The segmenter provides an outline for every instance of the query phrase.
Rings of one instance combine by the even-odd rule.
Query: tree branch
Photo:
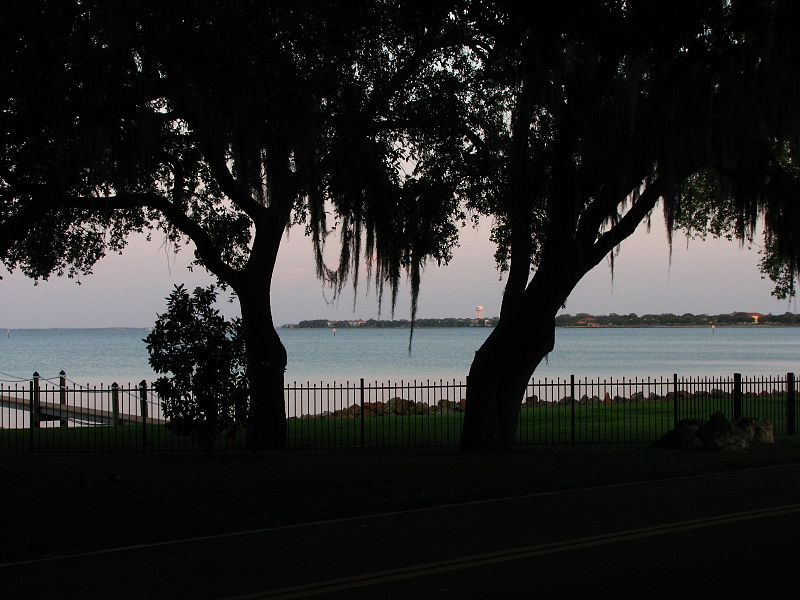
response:
[[[598,238],[586,256],[585,272],[597,265],[602,259],[618,245],[633,233],[645,217],[655,206],[658,201],[667,191],[667,186],[659,179],[649,185],[618,223]]]
[[[576,231],[576,239],[581,245],[585,252],[589,252],[597,239],[598,232],[611,213],[621,201],[621,194],[616,186],[612,186],[611,180],[606,180],[604,185],[598,185],[601,191],[584,209],[580,214]],[[646,174],[640,170],[638,175],[632,175],[630,178],[626,177],[625,189],[629,190],[645,181]]]
[[[389,100],[393,94],[402,87],[408,79],[424,62],[427,56],[436,46],[436,42],[446,15],[439,18],[439,26],[428,30],[425,34],[423,39],[408,59],[389,79],[386,85],[374,92],[366,104],[364,114],[368,120],[381,109]]]
[[[501,308],[501,316],[516,309],[529,279],[531,266],[532,240],[530,202],[526,200],[531,191],[528,186],[527,167],[531,121],[533,115],[534,103],[532,79],[529,73],[524,76],[517,96],[511,128],[512,139],[510,153],[509,176],[509,212],[511,224],[511,259],[507,283],[504,290]]]
[[[476,133],[465,124],[463,128],[463,132],[465,136],[473,145],[476,149],[479,155],[481,155],[484,157],[488,156],[488,149],[486,144],[484,140]]]
[[[253,200],[252,196],[241,183],[236,181],[228,168],[223,151],[215,146],[212,142],[206,141],[204,154],[208,162],[211,173],[218,183],[222,191],[254,221],[259,219],[267,208]]]
[[[140,207],[155,209],[162,213],[169,222],[192,240],[203,263],[208,269],[223,281],[235,287],[240,284],[241,274],[222,260],[214,242],[202,226],[188,216],[184,211],[167,200],[164,196],[150,192],[144,192],[101,197],[67,196],[53,204],[65,207],[92,210],[115,210]]]
[[[142,192],[140,193],[124,193],[113,196],[82,196],[68,195],[56,200],[51,201],[50,205],[66,208],[74,208],[92,211],[109,210],[119,210],[133,208],[155,207],[153,204],[164,198],[158,194],[150,192]]]

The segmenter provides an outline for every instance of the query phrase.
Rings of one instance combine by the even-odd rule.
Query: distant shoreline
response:
[[[738,328],[767,328],[800,327],[800,323],[775,323],[770,322],[766,323],[682,324],[644,324],[622,325],[613,324],[571,325],[556,325],[556,329],[618,329],[705,328],[709,329]],[[30,328],[24,327],[10,328],[0,327],[0,334],[9,332],[24,331],[116,331],[124,332],[135,331],[150,331],[151,327],[129,327],[56,327]],[[283,325],[275,326],[276,330],[370,330],[411,329],[410,324],[387,326],[343,326],[295,327]],[[495,325],[415,325],[413,329],[493,329]]]
[[[593,326],[577,325],[556,325],[556,329],[647,329],[670,328],[680,329],[691,328],[714,328],[718,329],[731,328],[771,328],[800,327],[798,324],[767,323],[769,324],[744,324],[700,325],[600,325]],[[403,329],[411,329],[410,324],[401,326],[379,327],[344,327],[340,326],[334,327],[290,327],[280,326],[275,329],[288,330],[378,330]],[[495,325],[483,326],[420,326],[416,325],[413,329],[493,329]]]
[[[125,327],[20,327],[12,328],[0,327],[0,333],[19,331],[72,331],[76,330],[91,331],[146,331],[152,328],[150,327],[133,327],[127,326]]]
[[[653,314],[649,313],[639,315],[635,313],[598,315],[583,313],[571,314],[565,312],[554,317],[555,327],[583,328],[621,328],[704,327],[714,328],[728,326],[800,326],[800,315],[787,312],[779,315],[742,311],[710,315],[686,313],[679,315],[672,313]],[[280,329],[364,329],[411,328],[472,328],[493,327],[499,325],[499,317],[483,317],[483,307],[479,307],[474,318],[457,317],[429,318],[417,318],[413,323],[407,319],[388,320],[376,319],[335,319],[316,318],[282,325]]]

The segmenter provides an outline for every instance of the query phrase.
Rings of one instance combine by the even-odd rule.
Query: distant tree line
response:
[[[695,326],[756,324],[763,325],[800,325],[800,315],[787,312],[781,315],[761,315],[757,313],[739,312],[714,315],[687,313],[680,315],[670,313],[638,315],[634,313],[623,315],[613,313],[606,315],[593,315],[585,313],[569,314],[561,314],[556,317],[556,326],[608,326],[631,327],[664,326]]]
[[[314,319],[312,320],[304,320],[295,325],[283,326],[289,328],[408,328],[412,327],[412,322],[406,319],[390,320],[381,320],[371,319],[364,321]],[[497,318],[480,319],[447,317],[449,318],[442,318],[416,319],[413,324],[415,328],[454,327],[492,327],[497,323]]]
[[[634,313],[623,315],[612,313],[605,315],[595,315],[587,313],[561,314],[555,318],[556,327],[574,327],[587,326],[610,327],[688,326],[733,325],[757,324],[762,325],[800,326],[800,315],[788,312],[780,315],[740,312],[713,315],[685,313],[681,315],[671,313],[638,315]],[[313,319],[285,326],[289,328],[409,328],[413,324],[408,319],[352,321],[341,320]],[[415,327],[429,328],[440,327],[495,327],[499,318],[478,319],[449,317],[445,318],[417,319],[414,324]]]

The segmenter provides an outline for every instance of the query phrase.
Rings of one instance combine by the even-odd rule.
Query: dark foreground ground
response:
[[[0,544],[0,563],[120,546],[339,518],[467,501],[716,472],[778,464],[800,463],[800,438],[783,438],[777,446],[744,452],[713,453],[654,450],[645,445],[544,446],[509,454],[467,455],[450,451],[292,451],[224,456],[91,454],[56,455],[0,454],[0,534],[12,544]]]
[[[407,511],[107,551],[0,566],[5,597],[48,598],[316,598],[577,598],[596,597],[649,598],[761,598],[794,592],[800,514],[800,466],[794,465],[607,487],[581,489]]]

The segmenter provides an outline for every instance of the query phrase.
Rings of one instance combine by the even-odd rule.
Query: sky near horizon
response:
[[[762,279],[757,267],[757,247],[742,250],[737,242],[722,240],[690,241],[676,235],[671,262],[661,215],[655,214],[651,232],[642,227],[623,243],[615,264],[613,280],[606,260],[581,280],[561,312],[602,314],[693,313],[721,314],[740,310],[767,313],[797,312],[797,301],[780,301],[771,296],[772,283]],[[189,288],[210,283],[214,280],[199,268],[190,273],[186,267],[192,255],[188,247],[176,256],[164,250],[154,233],[154,242],[135,237],[123,255],[108,255],[97,264],[92,275],[81,278],[81,283],[61,277],[36,284],[19,273],[10,274],[0,267],[0,328],[11,329],[33,328],[150,327],[165,308],[165,299],[175,284],[183,283]],[[486,318],[498,315],[503,283],[493,260],[494,247],[488,240],[488,227],[475,230],[469,227],[461,231],[461,243],[448,267],[427,266],[423,275],[418,317],[474,317],[476,305],[483,305]],[[379,317],[374,291],[362,281],[354,311],[351,287],[335,303],[315,277],[310,242],[300,230],[292,230],[282,245],[273,282],[273,313],[275,326],[307,319],[366,319]],[[393,318],[409,318],[408,285],[403,285]],[[223,313],[237,315],[237,304],[222,303]],[[387,295],[381,318],[392,318]]]

